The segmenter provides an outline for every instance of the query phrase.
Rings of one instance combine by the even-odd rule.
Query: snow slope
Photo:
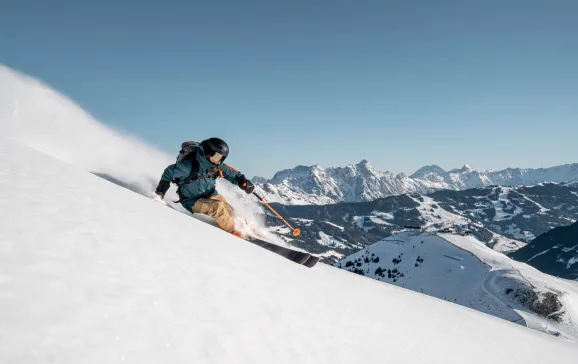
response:
[[[0,348],[0,363],[32,363],[49,362],[72,363],[320,363],[380,362],[411,363],[542,363],[555,359],[557,363],[572,363],[578,355],[578,347],[559,339],[462,307],[390,285],[386,285],[324,265],[309,269],[295,264],[158,203],[16,143],[0,138]]]
[[[563,306],[561,310],[563,312],[560,324],[555,324],[550,320],[546,320],[520,307],[516,307],[518,312],[523,316],[529,327],[548,332],[559,331],[561,335],[578,342],[578,283],[576,282],[555,277],[541,272],[529,265],[515,261],[504,255],[493,250],[472,237],[464,237],[448,234],[441,234],[441,237],[453,244],[472,253],[482,261],[491,266],[494,274],[508,280],[524,281],[538,293],[552,292],[560,295],[560,299]],[[500,287],[486,284],[489,290],[493,289],[496,295]],[[497,282],[498,278],[492,281]]]
[[[514,322],[522,319],[519,315],[501,301],[483,290],[483,283],[491,268],[468,252],[460,249],[438,237],[427,234],[414,236],[408,233],[400,233],[368,247],[340,262],[338,265],[349,270],[348,262],[352,262],[351,269],[361,269],[364,275],[378,280],[390,283],[422,293],[462,305]]]
[[[72,101],[35,79],[0,65],[0,135],[8,136],[25,144],[84,170],[112,177],[146,194],[153,190],[165,167],[174,162],[174,158],[126,134],[122,134],[99,122]]]
[[[513,322],[564,338],[578,343],[578,283],[559,279],[540,272],[525,264],[517,262],[493,250],[472,237],[449,234],[425,234],[402,232],[368,247],[342,260],[336,266],[375,279],[462,305]],[[536,311],[538,302],[543,301],[549,292],[558,297],[560,307],[539,315]],[[537,300],[534,300],[532,291],[536,293]],[[551,319],[558,314],[558,320]]]
[[[93,173],[146,196],[152,196],[156,186],[165,168],[174,162],[181,143],[175,146],[175,155],[169,155],[127,134],[114,129],[96,120],[73,101],[39,81],[0,64],[0,136],[8,137],[81,169]],[[255,226],[263,227],[262,208],[258,202],[224,180],[218,180],[218,189],[244,218]],[[168,193],[165,200],[171,207],[184,212],[180,204],[171,203],[178,199],[175,186]],[[196,135],[184,138],[200,140],[210,136]],[[265,233],[263,228],[258,229]]]

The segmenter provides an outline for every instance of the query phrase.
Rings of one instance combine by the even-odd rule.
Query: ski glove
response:
[[[161,180],[158,185],[155,192],[157,195],[161,196],[161,198],[163,197],[170,187],[170,182],[169,182],[162,180]]]
[[[238,182],[238,186],[248,194],[254,193],[253,192],[255,187],[253,183],[245,178],[243,175],[239,180]]]
[[[153,199],[154,200],[165,205],[167,205],[165,201],[163,200],[163,196],[155,193]]]

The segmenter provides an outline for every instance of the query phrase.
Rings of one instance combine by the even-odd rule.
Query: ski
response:
[[[294,250],[274,244],[268,242],[263,240],[251,237],[245,240],[266,249],[277,254],[286,258],[287,259],[310,268],[314,266],[319,260],[319,257],[312,255],[308,253]]]
[[[320,257],[316,256],[310,254],[309,258],[307,260],[303,265],[304,265],[310,268],[314,266],[320,259]]]

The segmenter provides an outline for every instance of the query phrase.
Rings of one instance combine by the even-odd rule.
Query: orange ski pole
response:
[[[275,214],[275,216],[285,223],[292,231],[292,235],[295,236],[299,236],[300,234],[300,229],[298,228],[294,228],[279,214],[258,194],[255,192],[252,193],[259,199],[261,203],[267,207],[271,212]]]

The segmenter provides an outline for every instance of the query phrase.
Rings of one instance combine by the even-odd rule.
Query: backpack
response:
[[[187,160],[191,160],[192,164],[191,172],[189,176],[182,180],[178,178],[173,179],[172,182],[178,186],[177,191],[180,200],[174,202],[180,202],[183,198],[181,191],[181,187],[194,181],[200,179],[215,179],[224,177],[220,166],[219,164],[217,168],[209,170],[209,174],[203,175],[199,175],[199,163],[197,159],[197,154],[200,148],[200,143],[192,141],[182,142],[181,149],[177,157],[176,162],[181,162]]]

